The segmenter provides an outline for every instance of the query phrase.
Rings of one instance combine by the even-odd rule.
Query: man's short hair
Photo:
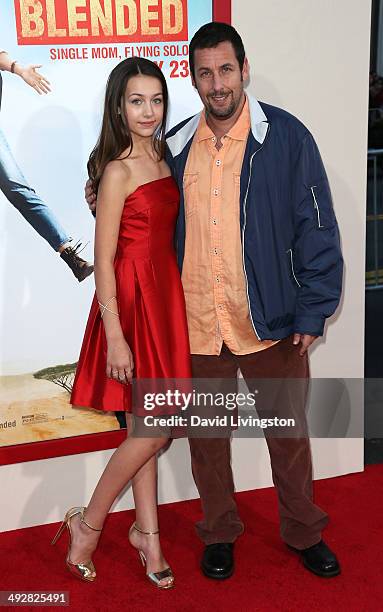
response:
[[[243,68],[245,57],[245,51],[242,39],[241,37],[234,27],[228,24],[219,22],[212,22],[202,26],[194,35],[190,43],[189,52],[189,63],[192,76],[195,77],[195,66],[194,55],[196,50],[199,49],[213,48],[224,42],[230,42],[233,46],[241,71]]]

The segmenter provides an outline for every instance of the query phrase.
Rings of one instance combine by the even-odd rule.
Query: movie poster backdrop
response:
[[[0,464],[115,447],[125,435],[119,415],[69,405],[69,398],[86,322],[94,291],[94,275],[79,282],[56,250],[67,239],[81,243],[81,257],[91,262],[93,258],[94,222],[84,199],[84,185],[87,178],[86,163],[99,133],[106,80],[113,67],[124,58],[142,56],[157,62],[167,77],[171,102],[169,127],[198,111],[201,103],[189,80],[188,42],[199,27],[213,18],[213,3],[206,0],[2,0],[0,15],[0,48],[21,66],[33,65],[50,83],[51,93],[40,94],[19,76],[6,71],[0,72],[0,232]],[[226,1],[219,0],[221,14]]]

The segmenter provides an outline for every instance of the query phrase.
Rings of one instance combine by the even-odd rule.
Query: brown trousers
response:
[[[264,430],[270,456],[273,481],[277,491],[281,537],[286,543],[298,549],[302,549],[318,543],[321,538],[321,531],[328,522],[328,516],[313,501],[311,448],[307,433],[305,408],[307,395],[307,384],[303,393],[283,392],[283,416],[294,417],[304,434],[298,437],[277,437]],[[230,438],[189,438],[193,476],[200,495],[204,519],[196,525],[197,533],[206,545],[219,542],[232,542],[243,532],[244,527],[238,513],[234,497],[234,485],[231,464]],[[291,335],[269,348],[260,352],[239,356],[235,355],[224,345],[220,355],[192,355],[193,378],[216,378],[236,380],[239,368],[249,388],[253,379],[305,379],[308,384],[309,374],[308,355],[300,356],[298,347],[293,345],[293,339]],[[256,406],[259,418],[270,417],[269,406],[265,408]]]

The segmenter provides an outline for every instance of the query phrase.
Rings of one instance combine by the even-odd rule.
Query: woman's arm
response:
[[[128,181],[127,171],[121,162],[115,161],[108,164],[101,179],[98,191],[98,213],[96,221],[94,271],[97,298],[100,304],[108,347],[107,376],[126,382],[125,377],[130,382],[133,369],[133,360],[130,349],[124,337],[118,314],[118,297],[116,289],[116,282],[114,268],[114,261],[116,252],[122,212],[127,193]],[[112,373],[117,371],[119,372],[119,377]],[[104,309],[102,305],[107,305],[108,309]]]
[[[36,90],[39,94],[51,92],[49,81],[42,75],[36,71],[37,68],[41,68],[41,65],[32,65],[24,66],[17,61],[12,59],[6,51],[0,51],[0,70],[8,71],[13,73],[20,77],[30,86]]]

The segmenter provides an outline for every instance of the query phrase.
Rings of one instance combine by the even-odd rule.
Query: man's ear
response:
[[[245,81],[249,78],[250,72],[250,66],[247,57],[245,57],[244,63],[242,71],[242,75],[243,81]]]

